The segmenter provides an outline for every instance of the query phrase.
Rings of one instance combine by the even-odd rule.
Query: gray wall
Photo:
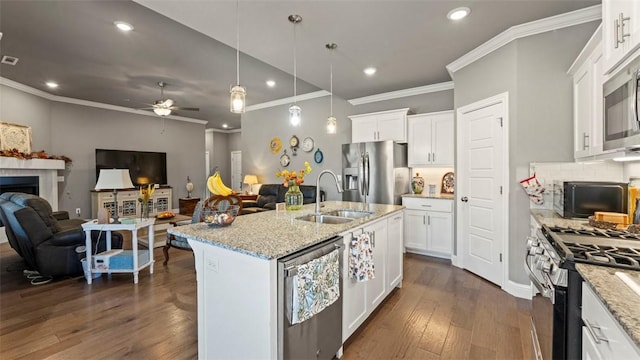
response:
[[[509,92],[509,207],[509,270],[510,280],[524,285],[529,282],[522,266],[524,260],[525,240],[529,232],[529,201],[518,181],[527,176],[529,163],[539,161],[573,161],[572,102],[572,79],[565,73],[573,61],[592,34],[599,23],[594,22],[532,36],[514,41],[453,74],[455,84],[454,103],[457,108],[503,92]]]
[[[281,168],[279,160],[285,148],[291,159],[291,164],[285,169],[298,171],[303,167],[304,161],[309,161],[313,169],[311,174],[305,178],[305,185],[314,185],[318,174],[325,169],[331,169],[337,174],[341,173],[341,145],[351,141],[351,122],[346,116],[353,113],[352,107],[345,101],[334,96],[333,103],[334,115],[337,119],[338,125],[338,133],[333,135],[325,134],[326,119],[329,115],[329,96],[300,102],[297,103],[302,109],[302,123],[300,127],[292,127],[288,120],[288,104],[275,107],[248,112],[242,115],[242,150],[243,172],[256,174],[260,183],[278,183],[282,181],[274,175]],[[299,149],[297,156],[291,156],[291,151],[289,147],[289,140],[292,135],[296,135],[301,141],[306,137],[311,136],[314,140],[316,148],[320,148],[324,155],[324,161],[320,164],[315,164],[313,155],[316,149],[311,152],[307,153]],[[333,180],[323,177],[320,187],[327,192],[327,200],[340,200],[342,196],[337,193]],[[277,135],[282,141],[282,148],[279,153],[275,154],[270,151],[269,146],[270,140]]]
[[[236,131],[238,132],[233,132],[228,134],[228,140],[229,152],[234,151],[241,151],[242,149],[242,135],[241,131]]]
[[[69,156],[73,161],[70,167],[64,172],[65,182],[59,184],[59,208],[74,214],[74,208],[81,208],[83,217],[91,217],[90,198],[90,190],[95,187],[95,148],[167,152],[167,160],[168,184],[173,187],[173,207],[178,208],[178,198],[186,196],[185,184],[187,175],[191,177],[197,191],[204,188],[205,181],[204,166],[204,125],[179,121],[164,119],[164,133],[162,129],[162,119],[155,117],[51,101],[6,87],[2,87],[2,110],[0,114],[3,119],[10,119],[9,114],[22,114],[26,121],[16,118],[12,121],[33,125],[33,149],[45,150],[50,154]]]
[[[400,98],[359,105],[353,107],[353,114],[361,114],[387,110],[406,108],[411,108],[411,111],[416,114],[449,110],[453,110],[454,98],[453,90],[447,90],[438,92]]]

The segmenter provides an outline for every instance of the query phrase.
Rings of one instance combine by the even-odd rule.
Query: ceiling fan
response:
[[[179,110],[195,111],[199,111],[199,108],[189,107],[180,107],[175,105],[175,101],[171,99],[165,99],[163,90],[167,83],[161,81],[156,84],[160,87],[161,95],[161,99],[155,101],[154,104],[147,108],[143,108],[140,110],[152,110],[156,114],[160,116],[166,116],[171,115],[172,111]]]

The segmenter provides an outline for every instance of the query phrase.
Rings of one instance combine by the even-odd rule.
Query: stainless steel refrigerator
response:
[[[342,150],[343,182],[344,187],[343,200],[348,201],[387,204],[401,204],[401,195],[409,192],[410,182],[410,171],[407,165],[407,145],[395,143],[391,141],[344,144]]]

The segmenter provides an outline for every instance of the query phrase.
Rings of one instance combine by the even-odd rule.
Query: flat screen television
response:
[[[154,184],[167,185],[167,177],[166,153],[160,152],[134,151],[100,149],[95,149],[96,171],[96,182],[101,169],[129,169],[132,182],[135,186],[139,186],[149,184]]]

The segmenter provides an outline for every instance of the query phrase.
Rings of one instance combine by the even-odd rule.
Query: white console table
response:
[[[86,277],[88,285],[92,283],[92,273],[133,273],[134,277],[134,283],[138,284],[138,274],[140,270],[148,266],[150,270],[150,274],[153,274],[153,267],[154,261],[153,254],[154,230],[155,218],[145,219],[130,219],[122,218],[119,220],[130,221],[132,223],[106,224],[100,224],[94,219],[81,225],[85,233],[87,270]],[[119,230],[131,231],[132,237],[132,255],[133,265],[131,269],[110,269],[106,270],[96,269],[93,265],[93,254],[91,233],[92,229],[106,232],[106,249],[111,251],[111,232]],[[149,245],[147,250],[149,254],[148,261],[139,264],[138,233],[138,229],[148,228],[148,239]]]

